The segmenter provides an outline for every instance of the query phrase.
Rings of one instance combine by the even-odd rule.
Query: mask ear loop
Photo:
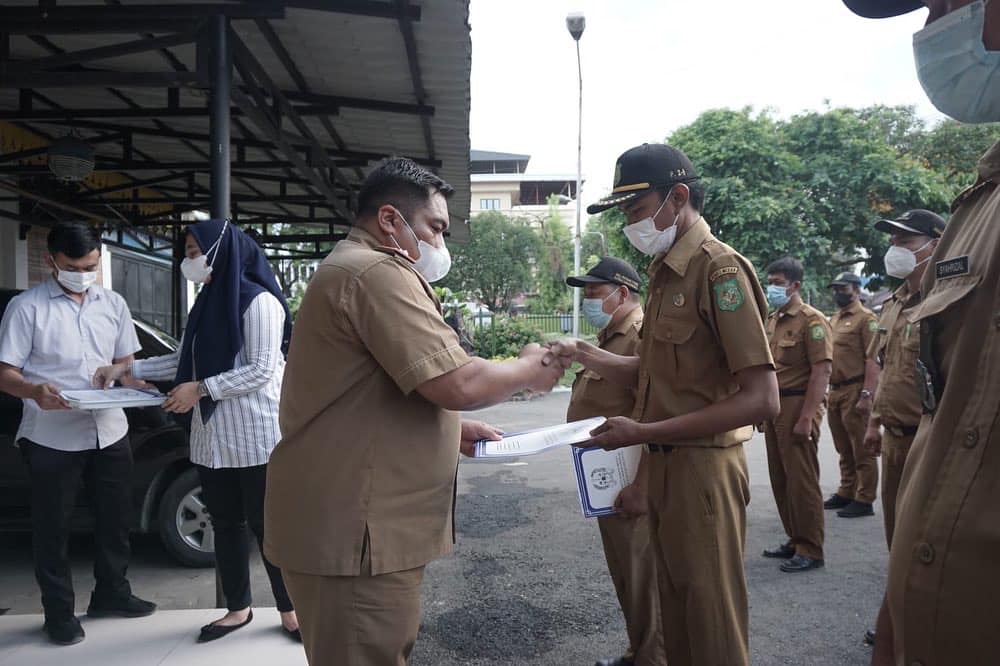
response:
[[[224,222],[224,226],[219,236],[205,254],[206,258],[214,249],[215,253],[212,257],[211,261],[206,266],[211,270],[218,255],[220,247],[221,241],[229,225],[229,219],[227,218]]]

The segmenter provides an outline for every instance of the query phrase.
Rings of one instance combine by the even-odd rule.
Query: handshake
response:
[[[543,393],[551,391],[558,381],[577,359],[578,341],[571,339],[565,339],[543,345],[532,343],[525,346],[519,355],[519,361],[525,364],[528,377],[527,388],[536,392]]]

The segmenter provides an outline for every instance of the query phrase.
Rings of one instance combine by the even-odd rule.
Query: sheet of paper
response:
[[[482,440],[476,443],[475,458],[494,458],[513,457],[536,454],[552,448],[582,442],[590,439],[590,431],[604,423],[606,419],[602,416],[519,433],[508,434],[498,441]]]
[[[60,395],[75,409],[92,410],[152,406],[159,406],[166,400],[166,396],[157,392],[123,387],[105,389],[93,389],[63,390]]]
[[[585,517],[592,517],[616,514],[614,502],[622,489],[633,482],[636,476],[643,446],[632,446],[611,451],[606,451],[600,448],[577,448],[573,450],[574,465],[577,477],[579,497],[582,511]]]

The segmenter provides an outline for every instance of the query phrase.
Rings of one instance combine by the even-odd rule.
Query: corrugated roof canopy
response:
[[[47,142],[72,130],[97,148],[95,176],[76,188],[58,187],[47,172],[43,145],[6,141],[7,154],[0,154],[0,186],[32,204],[31,216],[88,217],[140,226],[162,224],[186,210],[208,209],[210,172],[207,53],[212,49],[207,23],[221,13],[228,17],[234,59],[231,161],[232,212],[241,224],[260,223],[264,243],[275,246],[289,242],[268,231],[275,222],[307,225],[297,236],[311,243],[318,235],[333,239],[342,233],[360,181],[377,161],[387,155],[405,155],[431,167],[458,190],[450,202],[455,238],[466,236],[469,205],[470,42],[467,0],[427,0],[418,6],[403,0],[300,0],[229,3],[182,2],[174,5],[134,0],[98,5],[69,0],[45,8],[28,0],[0,1],[0,119]],[[110,184],[100,174],[122,174]]]

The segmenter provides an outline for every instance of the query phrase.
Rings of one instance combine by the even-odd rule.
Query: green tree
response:
[[[1000,140],[1000,123],[995,123],[972,125],[960,123],[949,119],[943,121],[932,129],[918,137],[914,147],[914,153],[927,167],[936,171],[942,176],[953,195],[972,184],[977,176],[976,164],[979,158],[994,144]]]
[[[454,244],[450,247],[453,257],[452,269],[439,286],[469,294],[478,294],[486,305],[495,311],[509,310],[512,298],[532,288],[532,275],[538,252],[538,236],[524,221],[510,218],[496,211],[486,211],[475,216],[470,222],[471,241],[465,245]]]
[[[550,313],[571,308],[571,291],[565,282],[571,271],[573,264],[573,238],[558,209],[558,203],[555,197],[550,197],[548,203],[549,209],[538,230],[538,260],[536,266],[536,274],[537,296],[532,299],[531,306],[534,311]]]

